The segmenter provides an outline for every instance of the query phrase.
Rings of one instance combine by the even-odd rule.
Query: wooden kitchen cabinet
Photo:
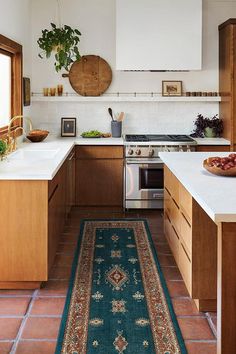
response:
[[[70,212],[72,206],[75,205],[75,148],[73,148],[66,161],[67,166],[67,170],[66,195],[66,214],[68,215]]]
[[[230,145],[197,145],[196,147],[196,151],[201,152],[229,152],[230,150]]]
[[[123,146],[80,146],[76,148],[76,205],[83,206],[113,206],[122,207],[123,203]]]
[[[236,53],[236,19],[230,19],[225,22],[219,26],[219,88],[221,96],[220,109],[220,116],[223,120],[224,124],[224,128],[223,137],[231,141],[231,150],[235,152],[236,146],[236,82],[235,78],[236,74],[236,63],[235,59]]]
[[[73,189],[69,179],[72,175],[68,171],[68,158],[51,181],[43,180],[0,180],[0,198],[2,205],[0,216],[1,231],[0,234],[1,254],[0,261],[0,289],[31,289],[38,288],[42,281],[47,281],[50,268],[54,260],[59,240],[60,235],[63,229],[67,213],[68,202],[67,195],[68,186]]]
[[[217,241],[217,226],[202,209],[178,180],[165,165],[164,216],[164,228],[166,237],[190,295],[194,299],[197,306],[200,311],[212,311],[216,309],[216,293]]]

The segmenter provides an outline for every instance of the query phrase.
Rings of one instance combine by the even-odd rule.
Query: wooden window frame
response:
[[[9,119],[17,115],[22,115],[23,109],[23,91],[22,87],[23,73],[23,64],[22,45],[0,34],[0,52],[10,56],[12,60],[12,66],[11,89],[11,116]],[[23,126],[22,118],[13,122],[12,127],[13,132],[17,127]],[[4,137],[8,131],[8,126],[3,126],[5,127],[0,127],[0,137]],[[20,129],[16,132],[16,136],[22,135],[22,130]]]

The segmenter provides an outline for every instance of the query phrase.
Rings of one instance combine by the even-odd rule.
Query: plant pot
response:
[[[216,137],[216,134],[213,128],[208,127],[204,129],[204,133],[205,137],[209,138],[213,138]]]

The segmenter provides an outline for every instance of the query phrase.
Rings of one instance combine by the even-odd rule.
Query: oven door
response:
[[[150,160],[145,160],[131,159],[126,161],[126,181],[125,185],[126,187],[125,194],[126,204],[126,208],[163,208],[164,178],[163,164],[160,159]]]

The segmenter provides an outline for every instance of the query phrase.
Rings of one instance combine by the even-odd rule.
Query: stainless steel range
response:
[[[163,164],[159,156],[159,152],[166,151],[194,151],[196,143],[193,139],[186,135],[125,135],[125,155],[126,159],[125,168],[125,208],[155,208],[159,209],[163,208],[164,190],[164,177]]]

